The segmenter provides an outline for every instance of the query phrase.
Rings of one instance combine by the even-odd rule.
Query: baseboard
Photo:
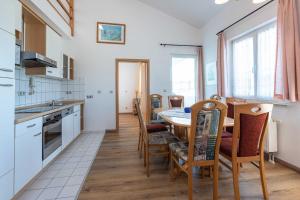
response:
[[[106,128],[105,133],[113,133],[117,132],[117,129],[107,129]]]
[[[300,173],[300,168],[283,160],[276,157],[275,156],[275,161],[280,164],[297,172]]]

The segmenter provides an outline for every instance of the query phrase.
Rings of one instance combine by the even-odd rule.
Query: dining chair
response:
[[[147,177],[151,176],[150,175],[150,157],[154,157],[161,156],[169,158],[169,144],[175,142],[177,142],[179,139],[170,132],[168,131],[163,131],[151,133],[148,132],[147,126],[144,120],[143,116],[141,112],[140,105],[136,103],[137,107],[137,110],[141,125],[142,140],[144,155],[144,165],[146,168]]]
[[[139,136],[138,147],[138,151],[140,151],[140,155],[142,155],[143,145],[143,141],[142,124],[143,126],[142,117],[141,119],[142,114],[140,114],[139,114],[138,110],[140,110],[140,113],[141,113],[140,105],[140,101],[137,99],[135,99],[135,107],[137,112],[139,124]],[[153,133],[157,132],[168,131],[168,127],[164,124],[154,123],[149,123],[151,124],[147,124],[146,127],[148,133]]]
[[[251,163],[258,167],[260,171],[260,176],[263,194],[265,199],[269,199],[265,174],[264,153],[264,142],[267,126],[272,108],[273,106],[269,104],[241,104],[236,106],[234,110],[235,122],[233,132],[233,136],[228,138],[222,138],[220,149],[220,154],[225,158],[230,161],[232,165],[230,166],[221,160],[220,162],[230,169],[232,170],[235,199],[240,200],[239,183],[238,179],[240,171],[240,165],[244,163]],[[253,162],[257,162],[260,164],[257,165]]]
[[[159,94],[151,94],[150,97],[150,118],[151,122],[160,122],[160,120],[159,120],[157,115],[154,111],[155,109],[162,108],[162,96]]]
[[[176,177],[176,172],[174,175],[174,165],[176,165],[177,169],[184,172],[188,175],[188,194],[189,200],[192,200],[193,194],[193,167],[199,166],[200,167],[213,167],[213,178],[214,182],[213,191],[213,199],[216,200],[218,197],[218,178],[219,156],[219,150],[224,120],[226,115],[227,110],[227,106],[219,101],[213,100],[207,100],[194,104],[191,108],[191,127],[188,142],[183,142],[181,141],[176,143],[170,144],[171,156],[171,175]]]
[[[173,96],[168,96],[168,102],[169,108],[183,108],[184,106],[184,96],[176,95],[171,95]]]

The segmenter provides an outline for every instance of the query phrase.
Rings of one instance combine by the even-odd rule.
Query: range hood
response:
[[[27,68],[35,68],[48,67],[57,68],[57,62],[38,53],[34,52],[23,52],[21,53],[22,61],[22,65]]]

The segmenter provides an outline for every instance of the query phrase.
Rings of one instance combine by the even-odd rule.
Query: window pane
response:
[[[184,96],[185,100],[184,102],[185,106],[190,106],[194,104],[196,99],[195,77],[196,71],[195,72],[196,63],[196,59],[193,57],[173,57],[172,60],[172,90],[173,94],[177,95],[181,95]]]
[[[255,93],[254,88],[254,61],[253,50],[254,52],[253,43],[253,37],[250,37],[234,42],[233,43],[233,95],[239,97],[247,97],[254,96]]]
[[[263,98],[271,98],[273,97],[274,89],[275,59],[276,61],[275,55],[276,57],[276,25],[274,24],[273,26],[258,33],[258,37],[257,68],[257,96]]]

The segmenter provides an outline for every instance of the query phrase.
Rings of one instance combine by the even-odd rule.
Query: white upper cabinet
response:
[[[15,29],[19,31],[19,32],[23,32],[22,29],[22,4],[18,1],[16,1],[15,14]]]
[[[0,28],[14,35],[15,35],[15,9],[16,1],[18,0],[0,0]]]
[[[14,168],[14,110],[15,110],[14,106],[15,98],[14,100],[15,88],[15,79],[0,78],[0,95],[1,93],[0,113],[2,113],[0,117],[0,172],[0,176],[2,176]]]
[[[14,36],[0,29],[0,73],[0,77],[13,78],[14,78],[15,60],[15,40]]]
[[[57,69],[53,69],[54,71],[55,77],[59,78],[63,78],[63,74],[62,72],[63,66],[63,62],[62,43],[62,39],[60,35],[59,35],[53,30],[48,26],[46,28],[46,55],[47,57],[56,61],[57,61]]]

